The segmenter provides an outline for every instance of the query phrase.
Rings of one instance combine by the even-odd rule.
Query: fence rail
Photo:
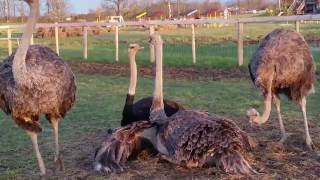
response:
[[[115,45],[116,49],[115,54],[115,61],[119,61],[119,27],[124,26],[146,26],[150,28],[150,34],[154,33],[154,26],[169,25],[190,25],[192,30],[190,35],[192,40],[191,44],[192,46],[192,59],[193,63],[196,63],[196,46],[195,25],[202,25],[220,23],[237,24],[235,31],[237,35],[238,63],[240,67],[243,63],[244,56],[243,49],[243,31],[245,24],[256,23],[268,23],[291,22],[295,22],[295,27],[296,31],[300,31],[300,22],[309,21],[320,21],[320,15],[304,15],[300,16],[290,16],[270,17],[248,18],[217,19],[206,19],[184,20],[176,20],[152,21],[126,22],[116,23],[94,22],[67,23],[40,23],[36,25],[36,28],[55,28],[55,37],[56,51],[58,55],[60,51],[59,48],[59,28],[68,27],[83,27],[83,56],[86,60],[88,56],[88,38],[87,27],[116,27],[115,36]],[[19,29],[24,28],[25,25],[7,25],[3,26],[0,26],[0,30],[3,29],[7,30],[8,52],[10,55],[12,52],[12,39],[11,35],[12,29]],[[153,62],[153,52],[151,47],[150,50],[150,61]]]

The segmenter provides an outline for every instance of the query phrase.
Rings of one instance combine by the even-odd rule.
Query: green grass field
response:
[[[104,130],[111,127],[117,127],[120,121],[122,108],[124,103],[128,85],[128,77],[111,76],[87,75],[81,74],[77,76],[78,84],[78,93],[77,102],[75,106],[66,118],[61,122],[60,137],[62,147],[68,146],[73,143],[77,143],[80,139],[100,130]],[[188,108],[206,110],[210,112],[230,117],[245,118],[245,111],[251,107],[262,109],[262,100],[249,80],[243,80],[232,80],[210,81],[167,80],[165,80],[165,97],[179,102]],[[1,113],[0,130],[0,169],[0,179],[21,178],[28,176],[33,176],[38,170],[32,148],[29,139],[21,129],[15,126],[13,121],[7,116]],[[52,168],[53,150],[53,143],[52,130],[47,121],[42,119],[43,131],[40,137],[40,147],[45,158],[48,168]],[[319,110],[320,94],[318,93],[309,97],[308,106],[309,119],[320,126],[319,118],[320,116]],[[153,88],[153,79],[147,78],[140,78],[137,87],[137,99],[151,95]],[[291,118],[301,118],[301,114],[299,108],[285,99],[282,108],[286,122]],[[63,152],[68,151],[67,149],[63,148]],[[90,159],[91,157],[82,157]],[[317,89],[320,88],[318,84]]]

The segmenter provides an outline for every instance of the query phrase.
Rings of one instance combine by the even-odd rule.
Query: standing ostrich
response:
[[[276,29],[265,37],[250,62],[249,69],[252,80],[257,88],[262,92],[264,99],[264,112],[262,116],[254,109],[247,110],[247,114],[251,123],[255,123],[259,125],[263,124],[268,120],[271,110],[271,101],[273,100],[277,111],[282,137],[279,143],[283,143],[286,140],[288,135],[286,134],[280,110],[280,101],[279,94],[284,93],[291,100],[292,100],[300,105],[303,113],[306,138],[306,143],[310,150],[315,150],[309,132],[306,111],[306,98],[310,93],[314,91],[315,73],[315,66],[313,58],[309,48],[303,37],[298,33],[292,30],[280,29]]]
[[[108,136],[96,153],[94,165],[96,171],[114,172],[123,171],[123,165],[137,148],[137,143],[141,138],[148,139],[159,152],[162,158],[172,163],[190,168],[216,166],[220,167],[226,172],[230,174],[250,174],[257,173],[251,167],[244,157],[248,149],[250,149],[249,137],[231,120],[199,111],[187,110],[181,110],[170,117],[167,117],[164,111],[162,79],[162,38],[158,35],[152,35],[152,42],[156,48],[156,70],[155,87],[151,111],[150,121],[139,121],[118,129]]]
[[[38,135],[42,130],[40,127],[39,118],[41,114],[45,115],[47,119],[52,125],[54,130],[55,150],[54,160],[56,169],[58,167],[63,168],[59,152],[58,133],[58,124],[61,118],[65,116],[68,110],[72,107],[75,100],[76,87],[74,75],[68,65],[49,48],[36,45],[30,47],[30,40],[36,24],[39,14],[39,0],[25,0],[30,7],[30,14],[22,38],[21,44],[17,51],[6,59],[0,65],[0,107],[5,113],[10,114],[17,125],[25,130],[28,136],[30,136],[32,143],[38,162],[41,177],[45,176],[46,170],[42,157],[39,150],[37,139]]]
[[[137,71],[136,58],[135,58],[138,51],[144,49],[138,44],[130,44],[128,49],[128,53],[130,66],[130,83],[129,88],[124,107],[122,115],[121,126],[125,126],[133,122],[134,122],[142,120],[148,120],[150,115],[150,108],[152,104],[152,97],[147,97],[140,100],[135,103],[134,104],[134,99],[136,87],[137,79]],[[172,115],[178,111],[184,109],[181,105],[173,101],[168,100],[164,100],[164,104],[165,112],[167,116],[171,116]]]

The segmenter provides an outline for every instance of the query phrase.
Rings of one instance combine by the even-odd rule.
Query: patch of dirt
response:
[[[227,69],[218,69],[206,68],[184,67],[164,67],[164,77],[172,79],[188,79],[192,80],[203,79],[215,80],[219,79],[238,78],[248,78],[248,72],[242,72],[239,68]],[[123,64],[112,64],[98,63],[76,62],[68,62],[73,71],[77,73],[90,74],[113,75],[129,75],[130,70],[129,69],[129,65]],[[139,66],[138,70],[139,76],[153,76],[153,68],[150,66]]]
[[[156,157],[148,157],[139,158],[128,163],[128,168],[124,173],[118,174],[110,174],[108,175],[94,172],[92,164],[95,150],[103,140],[106,133],[107,135],[107,129],[94,132],[81,133],[79,140],[69,144],[62,144],[63,150],[63,157],[66,171],[57,173],[54,175],[52,171],[52,165],[48,167],[48,174],[50,178],[57,179],[105,179],[128,180],[155,179],[248,179],[320,179],[320,155],[313,152],[308,151],[305,144],[303,121],[300,119],[291,119],[285,118],[285,126],[288,132],[293,133],[283,145],[276,143],[280,138],[280,131],[278,127],[278,122],[275,114],[273,114],[269,121],[265,125],[258,127],[251,127],[245,117],[232,117],[239,126],[253,137],[257,143],[256,148],[248,154],[249,163],[253,166],[254,169],[261,173],[261,175],[251,177],[241,176],[229,176],[219,169],[214,167],[209,169],[187,169],[180,167],[161,161]],[[315,145],[320,148],[320,128],[316,126],[310,121],[310,131]],[[37,174],[31,174],[28,178],[36,178]],[[36,169],[34,173],[38,173]],[[50,165],[49,161],[47,164]]]

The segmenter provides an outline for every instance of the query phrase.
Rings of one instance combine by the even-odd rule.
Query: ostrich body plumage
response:
[[[259,47],[255,53],[249,65],[249,69],[250,75],[254,83],[261,91],[264,96],[267,94],[269,86],[271,86],[272,93],[277,94],[283,93],[287,95],[289,99],[299,103],[303,97],[308,95],[313,89],[313,85],[316,79],[315,74],[315,66],[311,51],[308,45],[302,36],[298,33],[292,30],[286,29],[276,29],[265,37],[262,41]],[[272,78],[273,80],[271,84],[268,82]]]
[[[34,132],[41,132],[41,129],[39,125],[39,116],[42,114],[46,115],[49,121],[52,119],[60,119],[65,116],[74,103],[76,90],[75,78],[71,70],[56,53],[49,48],[37,45],[34,45],[29,47],[26,58],[26,62],[28,74],[28,80],[32,86],[30,87],[17,87],[12,72],[12,64],[14,56],[14,53],[3,61],[0,65],[0,108],[5,112],[11,115],[15,122],[21,127],[26,130]]]
[[[122,115],[121,126],[124,126],[137,121],[145,120],[149,120],[150,114],[150,110],[152,103],[153,98],[152,97],[148,97],[141,99],[138,101],[134,103],[134,95],[127,94],[126,102],[123,111]],[[173,101],[164,99],[164,108],[166,115],[170,117],[171,116],[180,110],[184,110],[183,106]]]

